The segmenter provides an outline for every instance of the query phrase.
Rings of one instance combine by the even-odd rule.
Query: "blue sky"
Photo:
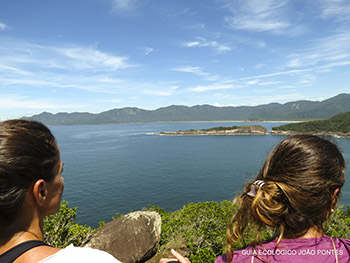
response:
[[[132,107],[151,109],[173,105],[185,105],[189,106],[207,104],[218,106],[258,105],[273,102],[283,103],[296,100],[323,100],[341,93],[350,93],[350,0],[344,0],[133,0],[61,0],[57,1],[37,0],[1,0],[0,5],[0,119],[28,116],[46,111],[54,113],[61,112],[100,112],[115,108]]]

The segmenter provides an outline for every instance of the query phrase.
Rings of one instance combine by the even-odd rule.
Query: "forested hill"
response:
[[[183,106],[170,106],[153,110],[147,110],[136,108],[125,108],[109,110],[98,114],[86,113],[60,113],[54,114],[45,112],[31,117],[25,117],[25,119],[37,120],[49,125],[76,125],[99,124],[127,123],[144,122],[165,122],[188,121],[212,121],[235,120],[255,120],[253,121],[264,120],[270,121],[277,120],[305,120],[326,119],[343,112],[350,111],[350,94],[340,94],[336,96],[323,101],[309,101],[305,100],[289,102],[284,104],[272,103],[264,105],[254,106],[224,107],[216,107],[208,105],[195,106],[191,107]]]
[[[274,131],[291,131],[301,133],[307,133],[311,132],[322,133],[350,133],[350,112],[346,112],[337,115],[327,120],[310,121],[306,122],[285,125],[273,128]]]

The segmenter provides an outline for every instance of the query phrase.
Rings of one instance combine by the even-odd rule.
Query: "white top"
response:
[[[54,254],[37,263],[74,263],[78,262],[91,263],[122,263],[110,254],[104,251],[99,250],[85,247],[75,247],[72,245],[60,250]]]

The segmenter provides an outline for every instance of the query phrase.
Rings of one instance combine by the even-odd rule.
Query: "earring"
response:
[[[330,211],[331,215],[332,214],[334,213],[334,209],[332,208]]]

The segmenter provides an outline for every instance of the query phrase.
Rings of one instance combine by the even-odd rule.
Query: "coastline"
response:
[[[152,121],[128,122],[104,123],[96,123],[74,124],[45,124],[49,127],[71,126],[93,126],[114,125],[121,125],[134,124],[138,124],[167,123],[214,123],[218,122],[229,123],[279,123],[283,122],[288,123],[298,123],[308,121],[306,120],[212,120],[208,121],[204,120],[200,120],[198,121]]]
[[[350,133],[334,132],[307,132],[285,131],[279,131],[277,130],[269,131],[265,128],[260,126],[251,125],[249,126],[244,126],[233,129],[208,130],[197,130],[175,131],[166,131],[154,133],[150,133],[151,135],[172,136],[224,136],[247,135],[282,135],[287,136],[301,134],[310,134],[320,136],[329,136],[337,138],[350,138]]]

